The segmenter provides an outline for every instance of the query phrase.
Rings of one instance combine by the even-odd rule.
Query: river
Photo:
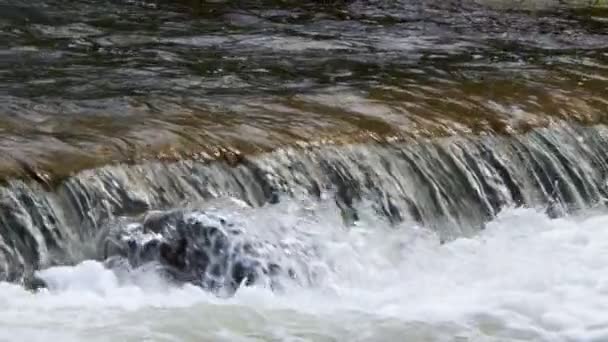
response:
[[[608,279],[603,273],[608,267],[608,125],[608,4],[602,1],[501,0],[453,1],[266,1],[0,0],[0,306],[0,341],[398,341],[608,341]],[[226,297],[220,290],[251,255],[262,279],[240,287]],[[139,263],[125,246],[107,252],[112,233],[117,244],[155,248],[149,240],[165,241],[154,263]],[[177,282],[150,264],[181,268],[180,276],[202,267],[198,281]],[[112,267],[108,253],[129,254],[128,273]],[[226,236],[221,245],[201,245],[198,234],[210,234],[211,229]],[[186,234],[183,251],[172,245],[177,234]],[[32,278],[46,286],[32,291]],[[270,269],[280,269],[276,280]]]

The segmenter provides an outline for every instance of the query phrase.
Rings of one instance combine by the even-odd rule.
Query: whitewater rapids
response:
[[[263,288],[242,288],[232,299],[221,299],[192,286],[177,287],[168,285],[151,272],[142,270],[131,275],[128,279],[120,278],[94,261],[86,261],[75,266],[57,267],[38,272],[50,285],[50,289],[33,294],[14,284],[0,283],[0,341],[140,341],[144,340],[167,341],[608,341],[608,239],[608,216],[605,212],[589,211],[582,215],[551,219],[541,211],[530,209],[505,209],[478,234],[442,244],[436,234],[427,229],[408,223],[393,228],[377,219],[363,217],[359,225],[348,229],[341,227],[333,208],[319,206],[306,208],[288,203],[254,210],[253,221],[261,225],[264,219],[295,227],[288,239],[315,238],[323,252],[325,274],[321,286],[309,288],[293,287],[280,294]]]

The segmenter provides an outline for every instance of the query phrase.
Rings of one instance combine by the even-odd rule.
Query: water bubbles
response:
[[[117,274],[90,260],[72,267],[57,267],[37,273],[50,285],[48,290],[32,294],[13,285],[0,282],[0,300],[3,304],[0,338],[13,334],[26,338],[35,330],[76,338],[90,335],[101,324],[116,327],[102,336],[124,339],[137,335],[140,326],[145,326],[149,337],[169,336],[182,340],[194,335],[204,339],[222,340],[227,333],[234,338],[244,338],[254,331],[262,338],[272,338],[280,330],[284,339],[294,338],[304,331],[322,333],[329,339],[355,338],[364,332],[370,341],[395,333],[399,336],[427,336],[434,341],[452,341],[456,338],[478,341],[561,341],[602,340],[606,335],[607,323],[602,313],[608,310],[607,272],[608,262],[605,251],[608,238],[608,214],[591,212],[568,218],[550,219],[539,211],[527,209],[508,209],[488,224],[487,229],[473,238],[461,238],[441,245],[437,236],[420,227],[400,226],[396,231],[378,220],[361,223],[366,235],[356,230],[335,232],[337,227],[322,222],[334,213],[319,206],[313,209],[318,219],[288,233],[292,239],[301,240],[305,231],[314,230],[316,243],[321,246],[315,268],[321,286],[305,287],[283,284],[280,290],[261,287],[244,288],[231,298],[218,298],[192,286],[177,286],[165,283],[150,270],[133,273]],[[245,214],[251,219],[248,229],[266,231],[265,220],[293,220],[293,213],[276,206]],[[65,326],[57,332],[55,326]]]

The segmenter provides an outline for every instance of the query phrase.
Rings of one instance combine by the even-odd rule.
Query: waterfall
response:
[[[391,224],[411,222],[435,229],[444,240],[476,233],[505,206],[548,207],[549,214],[556,215],[600,204],[606,195],[608,129],[601,125],[589,127],[560,123],[518,135],[457,136],[448,138],[329,146],[317,145],[284,148],[260,155],[246,156],[236,164],[221,161],[205,162],[185,160],[168,163],[153,161],[132,165],[117,164],[82,171],[51,187],[33,181],[12,180],[0,189],[0,279],[15,281],[37,269],[59,264],[73,263],[96,255],[96,240],[106,223],[116,217],[140,215],[149,210],[176,208],[217,198],[229,197],[241,200],[253,207],[272,205],[288,197],[335,201],[347,226],[358,220],[358,207],[364,200],[372,205],[377,215]]]

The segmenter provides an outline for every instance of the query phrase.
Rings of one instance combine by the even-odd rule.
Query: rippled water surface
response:
[[[31,168],[60,175],[109,161],[210,153],[226,147],[249,153],[299,141],[345,141],[406,135],[429,136],[485,131],[514,132],[558,118],[588,122],[602,122],[608,105],[605,96],[608,87],[608,15],[602,1],[589,8],[587,1],[522,1],[516,6],[507,1],[369,1],[299,2],[263,1],[193,3],[174,1],[81,0],[75,1],[36,0],[32,1],[5,0],[0,3],[0,165],[3,174],[23,173]]]

